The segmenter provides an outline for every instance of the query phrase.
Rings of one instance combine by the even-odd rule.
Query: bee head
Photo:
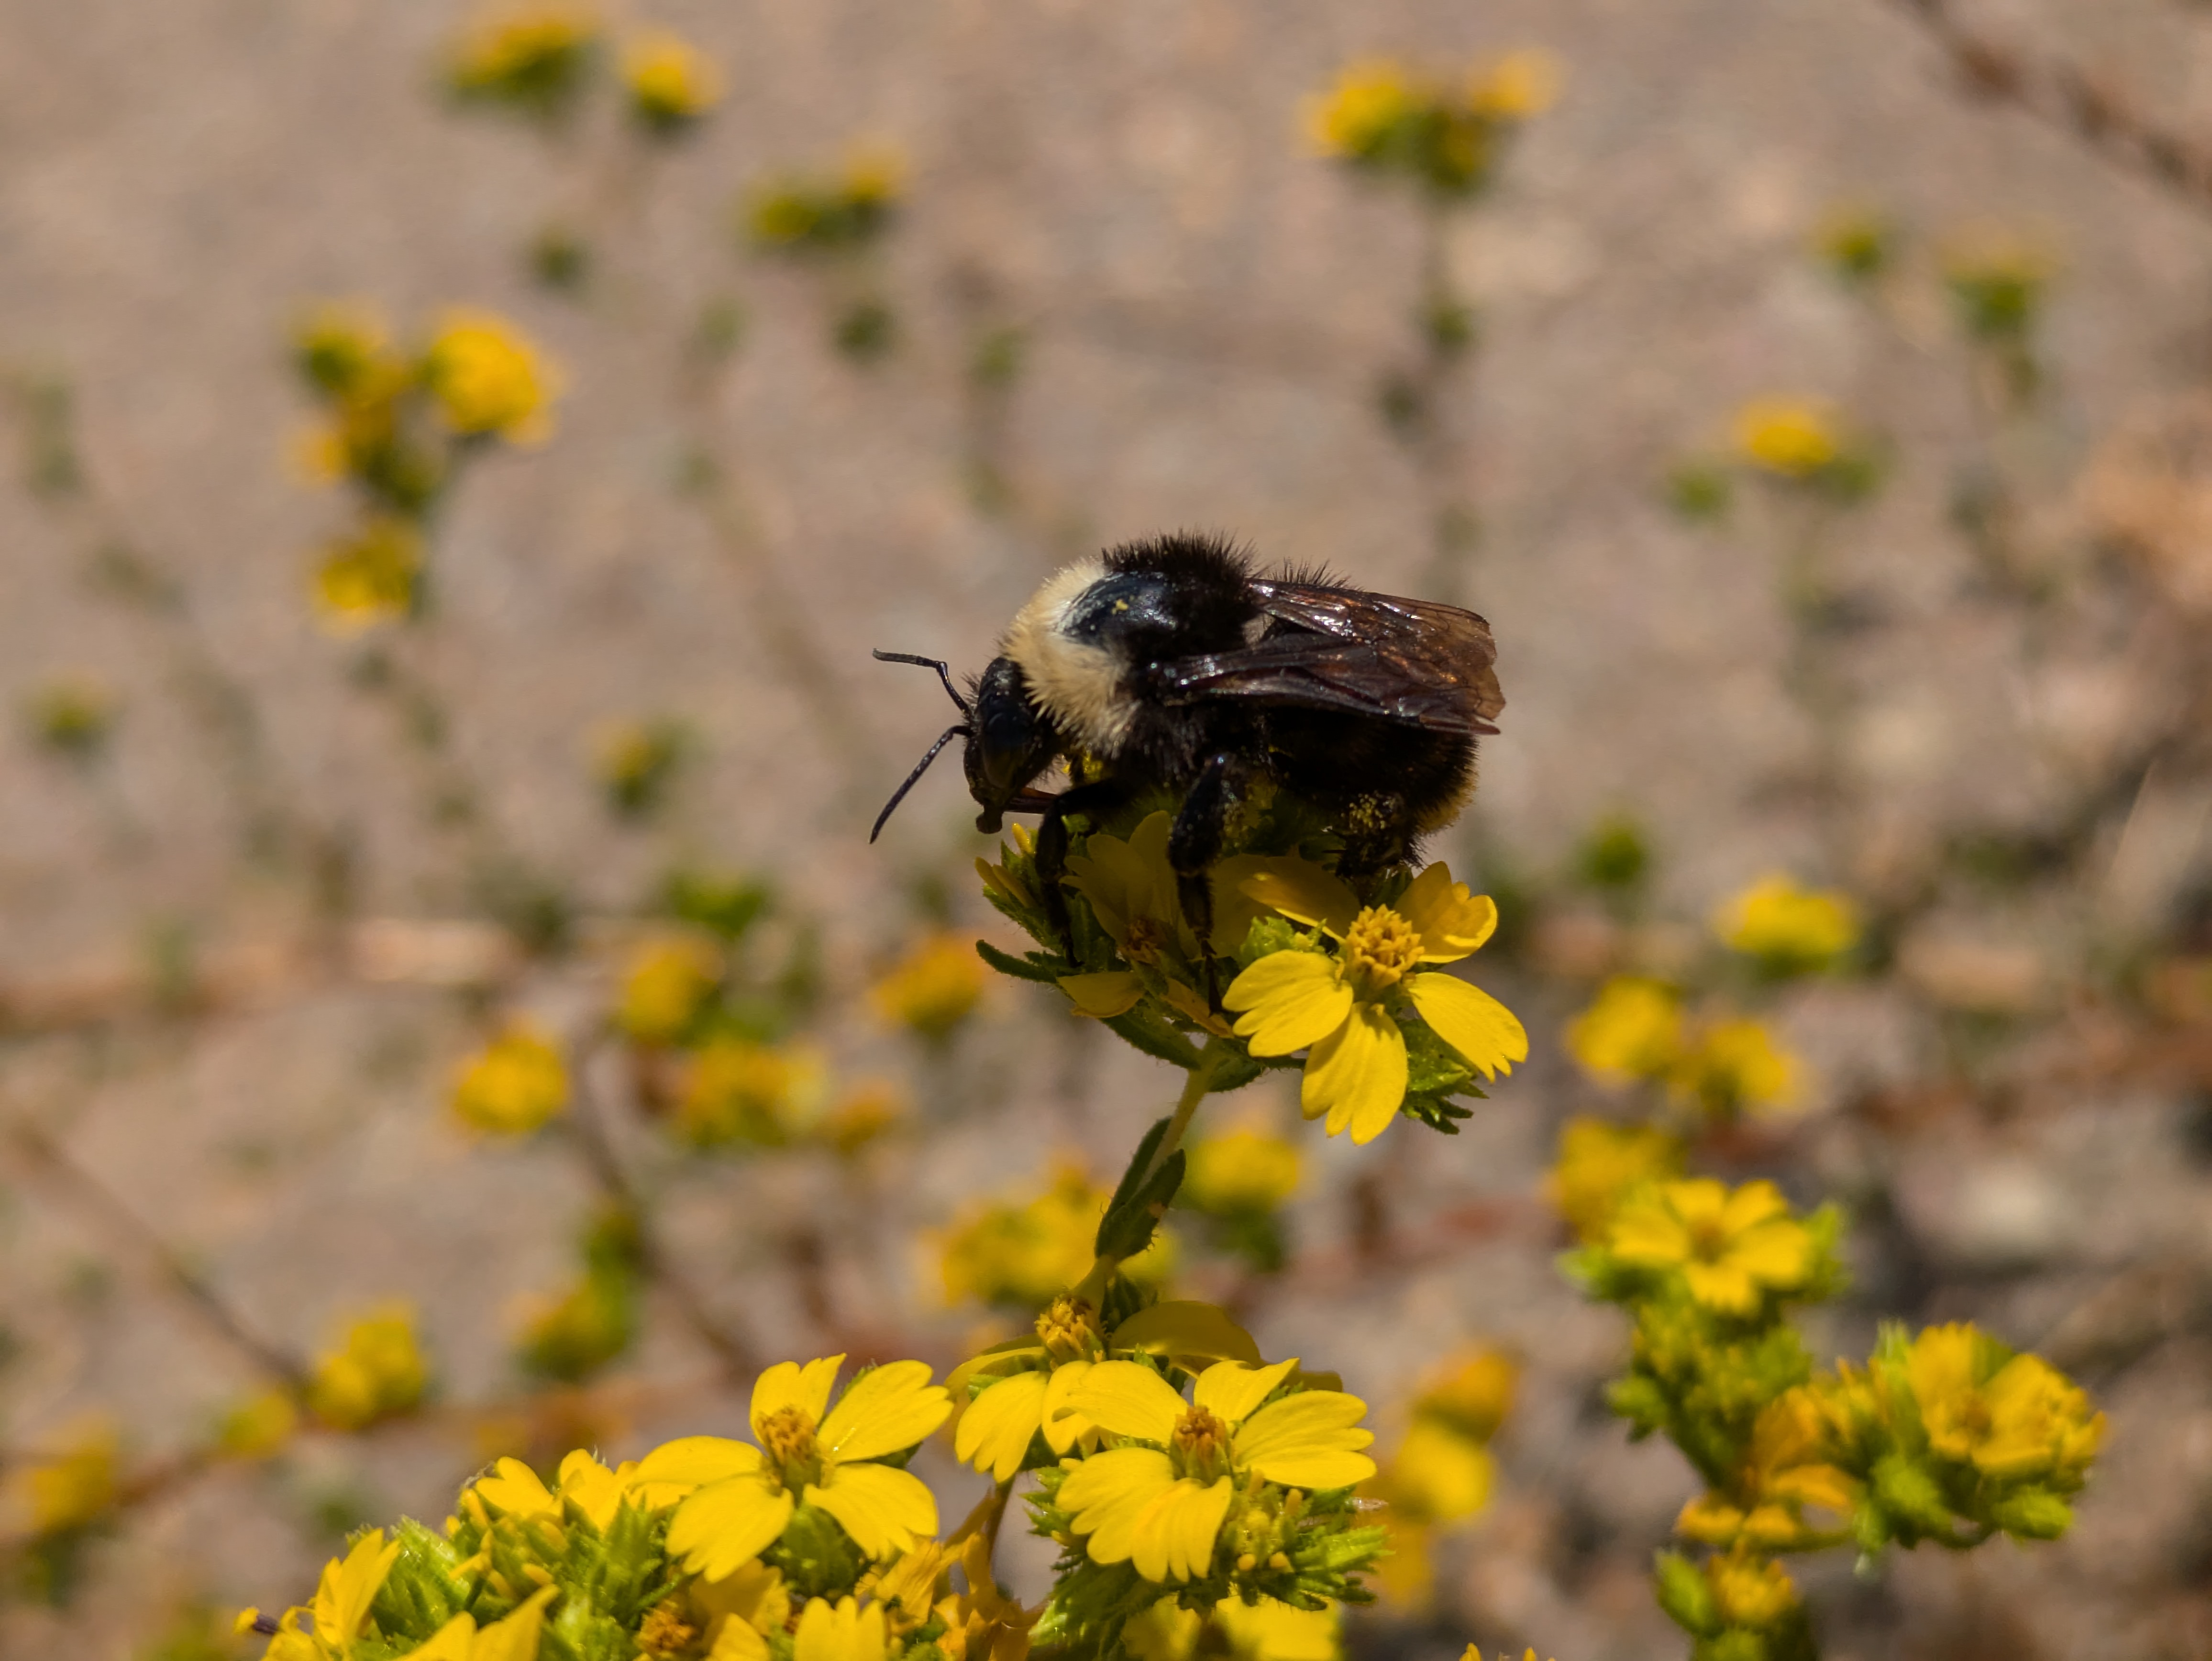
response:
[[[977,818],[977,830],[988,835],[999,833],[1006,807],[1049,765],[1060,747],[1054,727],[1036,704],[1020,667],[1010,657],[1000,656],[988,666],[975,687],[963,763],[971,794],[983,810]]]

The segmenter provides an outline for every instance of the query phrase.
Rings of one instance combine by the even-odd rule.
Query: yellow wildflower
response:
[[[1261,1129],[1245,1128],[1205,1138],[1188,1147],[1186,1173],[1177,1200],[1201,1212],[1221,1217],[1273,1211],[1291,1197],[1301,1181],[1301,1159],[1297,1147],[1286,1139]]]
[[[1511,1411],[1521,1369],[1510,1357],[1485,1346],[1469,1346],[1449,1357],[1425,1377],[1411,1405],[1416,1419],[1434,1421],[1465,1439],[1485,1443],[1493,1437]]]
[[[374,1600],[401,1552],[398,1540],[386,1543],[381,1529],[372,1529],[353,1541],[343,1560],[331,1560],[324,1568],[309,1611],[317,1640],[342,1654],[349,1652],[353,1643],[365,1633]]]
[[[692,1058],[677,1107],[677,1125],[690,1140],[702,1147],[734,1141],[776,1147],[792,1142],[820,1110],[828,1080],[826,1062],[817,1050],[805,1045],[768,1046],[736,1036],[719,1036],[708,1041]]]
[[[404,1652],[398,1661],[538,1661],[546,1607],[557,1595],[557,1588],[546,1585],[501,1618],[479,1629],[473,1616],[465,1611],[455,1615],[424,1644]]]
[[[1565,1040],[1569,1053],[1583,1069],[1602,1083],[1619,1085],[1659,1076],[1675,1065],[1684,1041],[1684,1022],[1680,997],[1671,988],[1651,979],[1623,976],[1607,980],[1593,1003],[1568,1025]]]
[[[428,1369],[416,1338],[414,1307],[403,1300],[394,1300],[368,1310],[346,1325],[339,1345],[316,1358],[307,1390],[308,1406],[323,1422],[342,1430],[359,1430],[377,1421],[409,1411],[419,1403],[428,1384]]]
[[[1391,59],[1370,58],[1346,65],[1328,93],[1308,100],[1306,119],[1309,135],[1320,152],[1352,159],[1373,155],[1417,110],[1428,92],[1404,66]]]
[[[1813,251],[1835,274],[1848,282],[1866,282],[1877,277],[1893,263],[1898,230],[1888,216],[1877,207],[1866,204],[1844,204],[1832,208],[1823,216],[1813,236]]]
[[[1249,1478],[1306,1489],[1346,1488],[1371,1478],[1376,1467],[1361,1450],[1372,1441],[1371,1433],[1357,1427],[1366,1404],[1340,1390],[1308,1390],[1261,1405],[1297,1367],[1294,1360],[1257,1370],[1231,1360],[1216,1364],[1198,1376],[1189,1405],[1157,1372],[1135,1362],[1104,1361],[1090,1369],[1069,1404],[1105,1433],[1132,1442],[1081,1460],[1060,1487],[1056,1498],[1095,1562],[1127,1561],[1148,1581],[1184,1580],[1206,1573],[1234,1494]]]
[[[1483,1661],[1478,1646],[1471,1643],[1463,1653],[1461,1661]],[[1536,1661],[1536,1652],[1532,1646],[1525,1648],[1523,1661]],[[1510,1658],[1501,1651],[1497,1652],[1498,1661],[1510,1661]]]
[[[1841,1518],[1850,1512],[1856,1493],[1850,1475],[1826,1460],[1825,1417],[1818,1397],[1808,1389],[1789,1390],[1763,1409],[1754,1426],[1747,1458],[1727,1494],[1708,1493],[1687,1503],[1677,1520],[1679,1533],[1720,1548],[1733,1546],[1740,1540],[1766,1551],[1804,1549],[1823,1543],[1820,1530],[1806,1524],[1802,1512],[1808,1506]]]
[[[573,1504],[604,1534],[625,1503],[646,1504],[634,1479],[638,1467],[630,1462],[611,1470],[585,1450],[573,1450],[562,1459],[553,1488],[549,1488],[529,1466],[510,1457],[496,1460],[490,1474],[477,1479],[467,1491],[483,1501],[495,1516],[559,1520],[566,1506]]]
[[[103,1415],[90,1415],[78,1421],[61,1438],[55,1451],[36,1457],[21,1476],[21,1500],[34,1532],[44,1536],[89,1526],[110,1509],[117,1499],[120,1436],[114,1424]]]
[[[1561,1133],[1558,1160],[1546,1178],[1547,1196],[1581,1239],[1590,1244],[1604,1238],[1624,1197],[1644,1183],[1680,1176],[1685,1159],[1680,1139],[1656,1127],[1613,1124],[1592,1117],[1579,1117],[1569,1122]]]
[[[1094,1242],[1109,1194],[1093,1185],[1079,1165],[1058,1165],[1044,1191],[1026,1202],[990,1202],[970,1205],[939,1239],[940,1267],[947,1303],[971,1299],[1034,1310],[1083,1279],[1095,1262]],[[1165,1280],[1173,1262],[1172,1236],[1162,1229],[1144,1253],[1122,1263],[1120,1273],[1142,1284],[1157,1286]]]
[[[653,1500],[682,1495],[668,1533],[668,1550],[690,1570],[715,1579],[729,1573],[779,1539],[797,1504],[803,1503],[833,1518],[868,1557],[882,1558],[906,1549],[937,1529],[936,1505],[927,1485],[907,1471],[876,1461],[912,1448],[936,1430],[952,1412],[946,1390],[930,1383],[930,1368],[917,1361],[895,1361],[861,1374],[830,1408],[832,1389],[843,1355],[799,1365],[780,1363],[763,1372],[755,1384],[750,1419],[757,1445],[718,1437],[690,1437],[656,1449],[640,1463],[632,1480]]]
[[[290,1390],[273,1386],[249,1396],[224,1415],[217,1430],[216,1444],[222,1455],[245,1460],[266,1459],[281,1451],[289,1442],[298,1428],[300,1416],[297,1404]]]
[[[1804,399],[1770,398],[1753,401],[1740,409],[1734,423],[1735,443],[1747,462],[1790,479],[1807,479],[1832,465],[1843,454],[1843,442],[1833,413],[1821,403]]]
[[[1970,334],[1984,342],[2017,343],[2028,335],[2057,264],[2049,249],[2011,233],[1992,228],[1982,228],[1953,240],[1943,256],[1943,271],[1960,318]]]
[[[1701,1025],[1668,1077],[1669,1093],[1679,1104],[1699,1104],[1711,1116],[1725,1119],[1745,1109],[1756,1112],[1784,1109],[1796,1101],[1800,1088],[1799,1065],[1795,1056],[1778,1043],[1765,1024],[1753,1018],[1713,1020]]]
[[[516,1135],[534,1131],[566,1110],[571,1094],[568,1068],[556,1042],[530,1023],[516,1021],[463,1066],[456,1076],[450,1100],[453,1112],[468,1127],[489,1134]]]
[[[1790,1216],[1786,1201],[1771,1182],[1747,1183],[1732,1192],[1713,1178],[1692,1178],[1643,1188],[1627,1197],[1612,1226],[1607,1247],[1622,1262],[1652,1269],[1680,1269],[1695,1301],[1727,1314],[1749,1315],[1766,1292],[1789,1292],[1804,1285],[1814,1268],[1814,1242],[1806,1226]]]
[[[1393,1520],[1419,1525],[1446,1524],[1475,1516],[1486,1506],[1495,1481],[1495,1463],[1487,1448],[1439,1421],[1418,1416],[1367,1491],[1389,1506]]]
[[[112,731],[120,702],[112,685],[88,675],[71,674],[55,678],[33,691],[26,700],[25,714],[32,738],[43,748],[58,756],[81,761],[90,759],[104,747]]]
[[[378,309],[360,302],[333,301],[317,306],[301,320],[294,333],[294,349],[300,372],[316,390],[332,399],[352,403],[388,379],[392,362],[388,326]]]
[[[969,938],[948,931],[935,934],[921,942],[873,987],[871,996],[876,1011],[886,1022],[903,1026],[927,1042],[940,1043],[949,1039],[975,1008],[984,988],[986,972]]]
[[[643,944],[631,957],[614,1014],[615,1025],[627,1037],[641,1044],[661,1045],[675,1043],[687,1032],[718,989],[725,970],[721,954],[710,941],[694,936],[675,936]]]
[[[722,76],[714,63],[692,43],[667,30],[651,30],[632,38],[624,46],[623,72],[633,115],[647,128],[665,132],[678,130],[698,119],[720,101],[723,94]]]
[[[850,1156],[859,1153],[896,1127],[908,1112],[906,1098],[894,1084],[881,1080],[863,1081],[852,1086],[825,1115],[818,1129],[822,1138],[842,1154]]]
[[[1802,890],[1784,873],[1765,876],[1718,908],[1712,921],[1716,935],[1730,949],[1758,958],[1779,970],[1820,968],[1854,947],[1861,934],[1859,910],[1849,895],[1836,891]]]
[[[1759,1629],[1777,1624],[1796,1608],[1799,1601],[1793,1581],[1781,1565],[1741,1545],[1729,1554],[1709,1560],[1705,1571],[1721,1619],[1729,1625]]]
[[[1335,1606],[1310,1612],[1263,1596],[1249,1606],[1236,1597],[1222,1600],[1206,1615],[1180,1608],[1173,1597],[1164,1598],[1133,1619],[1124,1632],[1124,1646],[1137,1661],[1193,1661],[1197,1656],[1226,1656],[1233,1661],[1338,1661],[1342,1653],[1340,1613]]]
[[[991,1568],[992,1542],[985,1534],[972,1535],[958,1557],[967,1582],[967,1591],[940,1600],[933,1611],[948,1629],[936,1642],[951,1661],[1024,1661],[1030,1649],[1030,1631],[1042,1610],[1030,1610],[1000,1592]]]
[[[690,747],[692,734],[681,721],[620,719],[602,723],[592,733],[591,749],[592,770],[611,811],[625,817],[643,817],[663,803]]]
[[[327,624],[338,632],[350,633],[379,623],[404,618],[413,611],[424,557],[421,533],[408,520],[379,514],[367,518],[356,532],[325,546],[315,575],[313,595]]]
[[[1513,52],[1476,70],[1469,79],[1468,106],[1479,116],[1502,122],[1521,122],[1544,113],[1557,100],[1562,77],[1559,64],[1552,55],[1536,48]]]
[[[1409,1073],[1405,1041],[1390,1007],[1402,995],[1439,1038],[1487,1080],[1527,1057],[1527,1036],[1519,1020],[1489,995],[1450,975],[1423,971],[1423,965],[1455,961],[1476,951],[1495,930],[1498,910],[1487,897],[1474,897],[1439,863],[1428,866],[1391,907],[1359,907],[1348,887],[1314,868],[1295,876],[1271,870],[1246,879],[1245,891],[1292,920],[1319,927],[1341,946],[1338,956],[1292,949],[1263,957],[1238,976],[1224,997],[1224,1008],[1240,1014],[1235,1028],[1255,1056],[1274,1056],[1307,1048],[1300,1105],[1308,1118],[1326,1116],[1328,1135],[1349,1129],[1355,1142],[1370,1141],[1389,1126],[1404,1099]]]
[[[897,145],[878,140],[859,143],[848,150],[843,169],[842,189],[847,199],[853,204],[880,208],[895,202],[904,194],[910,169],[907,156]]]
[[[713,1661],[767,1661],[769,1652],[763,1640],[768,1634],[787,1632],[793,1603],[779,1570],[750,1560],[726,1576],[694,1580],[687,1590],[693,1625]]]
[[[2104,1415],[2094,1412],[2084,1392],[2039,1357],[2023,1353],[2007,1358],[2000,1347],[1971,1325],[1954,1324],[1927,1329],[1917,1335],[1907,1357],[1905,1371],[1931,1449],[1941,1457],[1972,1464],[1987,1476],[2008,1481],[2050,1475],[2077,1480],[2101,1444],[2106,1425]]]
[[[540,3],[486,19],[470,29],[457,41],[448,70],[453,88],[465,96],[500,99],[550,113],[574,94],[599,27],[593,13],[581,6]]]
[[[477,308],[454,307],[444,313],[424,363],[425,381],[447,426],[461,436],[496,435],[510,442],[528,445],[544,441],[554,430],[550,405],[560,390],[560,373],[510,322],[495,313]]]

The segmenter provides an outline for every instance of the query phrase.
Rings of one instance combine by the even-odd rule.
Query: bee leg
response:
[[[1125,786],[1110,780],[1073,787],[1055,795],[1042,812],[1035,841],[1035,858],[1042,906],[1060,944],[1064,958],[1080,967],[1075,953],[1072,922],[1062,884],[1068,847],[1066,817],[1079,813],[1096,817],[1123,805],[1132,794]]]
[[[1413,840],[1406,827],[1407,810],[1403,796],[1393,793],[1361,798],[1347,817],[1350,820],[1336,872],[1364,901],[1372,893],[1376,879],[1393,867],[1405,862],[1411,857]]]
[[[1210,870],[1222,855],[1230,813],[1243,796],[1247,769],[1233,752],[1223,751],[1211,757],[1188,793],[1169,832],[1169,861],[1176,876],[1178,898],[1184,919],[1197,938],[1201,955],[1209,1007],[1218,1012],[1221,1008],[1218,964],[1212,946],[1213,910]]]

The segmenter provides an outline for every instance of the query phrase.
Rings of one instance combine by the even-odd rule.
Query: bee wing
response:
[[[1491,721],[1505,706],[1494,670],[1495,648],[1488,624],[1474,613],[1442,604],[1321,586],[1261,581],[1252,584],[1264,612],[1289,627],[1243,648],[1175,660],[1163,671],[1170,690],[1298,707],[1346,710],[1459,735],[1495,732]]]

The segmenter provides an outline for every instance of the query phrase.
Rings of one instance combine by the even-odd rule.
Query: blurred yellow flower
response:
[[[1340,1610],[1334,1605],[1318,1611],[1298,1609],[1263,1595],[1250,1606],[1234,1596],[1222,1600],[1206,1615],[1182,1609],[1173,1597],[1164,1598],[1131,1620],[1124,1631],[1123,1646],[1137,1661],[1193,1661],[1199,1657],[1228,1657],[1230,1661],[1338,1661],[1342,1653]]]
[[[710,940],[687,934],[652,941],[639,947],[630,958],[614,1013],[615,1025],[629,1038],[643,1045],[672,1044],[685,1035],[715,995],[724,975],[723,956]]]
[[[379,309],[359,301],[329,301],[317,306],[301,319],[294,332],[294,352],[299,371],[313,388],[334,401],[354,402],[389,381],[396,367],[388,324]]]
[[[35,688],[25,699],[25,721],[33,741],[55,756],[83,762],[100,753],[111,737],[121,702],[108,682],[84,673],[58,676]]]
[[[937,1506],[927,1486],[903,1469],[878,1462],[915,1447],[950,1417],[951,1405],[945,1388],[931,1384],[931,1368],[918,1361],[894,1361],[860,1374],[831,1407],[832,1387],[845,1358],[840,1354],[800,1366],[785,1361],[766,1369],[754,1386],[750,1421],[757,1445],[708,1435],[686,1438],[656,1449],[639,1463],[633,1482],[655,1499],[682,1495],[667,1536],[667,1550],[689,1569],[714,1579],[729,1574],[778,1540],[799,1502],[832,1517],[867,1557],[881,1560],[907,1549],[937,1530]]]
[[[988,1202],[969,1206],[938,1240],[940,1269],[947,1303],[971,1300],[1034,1311],[1082,1281],[1095,1262],[1094,1241],[1109,1194],[1092,1184],[1080,1166],[1065,1163],[1057,1168],[1043,1192],[1028,1202]],[[1123,1262],[1119,1272],[1142,1285],[1156,1286],[1165,1281],[1173,1260],[1172,1236],[1161,1229],[1144,1254]]]
[[[1487,1504],[1494,1483],[1495,1463],[1487,1447],[1440,1422],[1418,1416],[1366,1492],[1390,1506],[1393,1519],[1425,1526],[1445,1525],[1477,1515]]]
[[[540,1653],[545,1609],[557,1594],[556,1588],[546,1585],[501,1618],[479,1628],[474,1616],[466,1610],[456,1615],[421,1646],[405,1652],[404,1661],[536,1661]]]
[[[1570,1121],[1561,1132],[1558,1159],[1545,1180],[1547,1196],[1583,1242],[1592,1244],[1604,1238],[1624,1197],[1644,1183],[1680,1176],[1686,1154],[1680,1139],[1658,1127],[1614,1124],[1587,1116]]]
[[[676,1125],[687,1138],[702,1147],[732,1142],[778,1147],[794,1141],[820,1110],[828,1080],[827,1065],[818,1050],[804,1044],[773,1046],[726,1034],[710,1039],[693,1056],[676,1106]]]
[[[2003,344],[2024,343],[2033,326],[2046,289],[2058,264],[2047,246],[1999,228],[1978,228],[1952,239],[1942,257],[1943,271],[1959,316],[1967,332],[1978,340]]]
[[[324,551],[314,577],[314,596],[325,624],[339,633],[350,633],[379,623],[403,618],[414,611],[423,559],[423,543],[416,526],[398,516],[380,514],[369,516],[354,533],[331,543]]]
[[[819,1127],[823,1138],[839,1153],[848,1156],[859,1153],[899,1124],[908,1111],[906,1099],[896,1085],[884,1080],[856,1083],[830,1109]]]
[[[1758,1629],[1776,1624],[1796,1609],[1799,1599],[1791,1578],[1778,1563],[1740,1544],[1735,1550],[1706,1561],[1706,1577],[1720,1617],[1729,1625]]]
[[[1792,479],[1806,479],[1832,465],[1843,454],[1843,442],[1832,411],[1820,402],[1805,399],[1769,398],[1749,402],[1740,410],[1734,422],[1735,441],[1746,460],[1757,466]]]
[[[985,970],[969,937],[946,930],[921,941],[872,988],[871,999],[877,1013],[888,1023],[902,1026],[929,1043],[942,1043],[953,1035],[974,1011],[984,990]]]
[[[601,723],[592,733],[591,757],[593,773],[611,811],[624,816],[642,817],[661,806],[692,742],[692,734],[681,720],[664,719],[619,719]]]
[[[52,1451],[31,1457],[17,1479],[20,1507],[27,1512],[32,1530],[40,1536],[62,1534],[93,1524],[113,1506],[118,1496],[121,1439],[114,1422],[105,1415],[94,1414],[78,1420],[57,1439]]]
[[[1771,1183],[1754,1180],[1731,1192],[1716,1179],[1692,1178],[1640,1189],[1629,1196],[1610,1229],[1607,1247],[1622,1262],[1647,1269],[1679,1270],[1695,1301],[1728,1315],[1749,1316],[1766,1293],[1791,1291],[1805,1285],[1815,1264],[1814,1242],[1807,1227],[1790,1215],[1786,1201]]]
[[[1583,1069],[1601,1082],[1618,1085],[1661,1076],[1676,1063],[1684,1043],[1684,1019],[1679,994],[1662,983],[1636,977],[1615,977],[1604,983],[1593,1004],[1569,1024],[1565,1042],[1571,1056]]]
[[[364,1311],[346,1323],[339,1344],[315,1358],[307,1390],[307,1404],[319,1419],[336,1429],[356,1432],[381,1420],[409,1412],[420,1403],[428,1384],[428,1368],[416,1337],[415,1307],[406,1300],[392,1300]]]
[[[589,9],[576,4],[538,3],[488,17],[466,30],[453,46],[448,71],[452,87],[465,96],[504,101],[546,113],[555,113],[575,91],[600,29],[596,16]]]
[[[1370,156],[1384,144],[1396,128],[1415,113],[1429,92],[1405,66],[1391,59],[1369,57],[1346,64],[1329,92],[1307,100],[1306,124],[1310,137],[1320,152],[1352,159]]]
[[[2094,1412],[2085,1392],[2039,1357],[2026,1354],[2009,1355],[1972,1325],[1956,1323],[1925,1329],[1914,1340],[1905,1369],[1932,1450],[1941,1457],[1972,1464],[1980,1473],[2000,1481],[2054,1475],[2078,1480],[2100,1445],[2106,1424],[2103,1414]]]
[[[848,202],[881,207],[895,202],[904,195],[911,167],[904,152],[896,145],[880,141],[866,141],[853,146],[845,158],[842,186]]]
[[[1301,1178],[1301,1159],[1297,1147],[1288,1140],[1263,1130],[1245,1128],[1205,1138],[1188,1147],[1186,1174],[1176,1199],[1182,1203],[1215,1216],[1271,1212],[1281,1205],[1296,1191]]]
[[[1486,1345],[1463,1346],[1425,1376],[1413,1400],[1412,1410],[1417,1421],[1430,1421],[1470,1441],[1488,1442],[1497,1433],[1512,1409],[1521,1369],[1511,1358]]]
[[[283,1387],[270,1387],[244,1399],[223,1415],[216,1433],[216,1448],[226,1457],[251,1461],[270,1458],[287,1446],[299,1428],[300,1413],[293,1391]]]
[[[1477,69],[1469,79],[1468,94],[1469,106],[1479,115],[1500,122],[1522,122],[1547,112],[1558,99],[1563,76],[1557,58],[1539,49],[1525,49],[1508,53],[1491,64]]]
[[[1713,1118],[1726,1119],[1741,1111],[1761,1113],[1785,1110],[1798,1101],[1801,1068],[1795,1055],[1779,1043],[1765,1024],[1751,1017],[1711,1020],[1700,1025],[1668,1076],[1669,1094],[1680,1104],[1698,1106]]]
[[[1812,238],[1814,254],[1837,275],[1849,282],[1867,282],[1879,277],[1892,263],[1897,236],[1896,228],[1887,216],[1876,208],[1858,203],[1838,205],[1823,216]]]
[[[650,30],[633,37],[623,47],[623,73],[633,115],[650,129],[665,132],[678,130],[696,121],[720,101],[723,94],[722,76],[712,60],[690,41],[667,30]]]
[[[1711,922],[1717,936],[1730,949],[1758,958],[1782,971],[1822,967],[1854,947],[1863,932],[1857,905],[1847,893],[1799,888],[1787,874],[1777,873],[1765,876],[1724,903],[1715,913]]]
[[[1807,1523],[1802,1513],[1807,1506],[1831,1514],[1830,1534],[1849,1516],[1856,1497],[1856,1485],[1846,1473],[1826,1461],[1822,1409],[1813,1390],[1790,1390],[1763,1409],[1753,1427],[1748,1453],[1726,1494],[1710,1492],[1688,1502],[1677,1519],[1677,1532],[1722,1549],[1742,1542],[1763,1551],[1808,1549],[1824,1543],[1822,1530]]]
[[[462,1066],[456,1076],[451,1097],[452,1110],[465,1126],[490,1135],[520,1135],[534,1131],[566,1110],[571,1090],[567,1064],[555,1039],[530,1023],[516,1021]]]
[[[425,382],[447,427],[462,436],[495,435],[512,443],[528,445],[544,441],[554,431],[550,405],[561,388],[562,374],[514,326],[494,312],[457,307],[444,313],[424,362]]]
[[[1309,1118],[1325,1117],[1328,1135],[1349,1130],[1354,1143],[1371,1141],[1397,1116],[1410,1077],[1406,1041],[1390,1007],[1402,995],[1431,1031],[1473,1069],[1490,1080],[1528,1056],[1526,1032],[1518,1019],[1492,996],[1455,977],[1424,968],[1462,958],[1480,948],[1496,928],[1497,909],[1489,897],[1473,896],[1439,861],[1425,868],[1392,907],[1362,907],[1344,883],[1314,867],[1298,873],[1264,871],[1244,882],[1244,891],[1291,920],[1317,927],[1340,946],[1338,955],[1291,949],[1262,958],[1239,974],[1223,997],[1224,1008],[1240,1016],[1234,1029],[1257,1057],[1309,1050],[1302,1075],[1301,1109]]]

